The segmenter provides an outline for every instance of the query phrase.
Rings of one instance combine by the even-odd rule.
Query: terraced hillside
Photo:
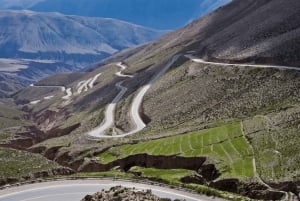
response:
[[[176,183],[188,187],[206,189],[211,188],[233,192],[256,199],[277,200],[299,195],[299,175],[298,138],[300,87],[298,68],[281,68],[281,61],[272,60],[272,66],[266,66],[267,61],[255,66],[253,63],[235,64],[210,63],[202,59],[213,59],[209,57],[199,58],[195,60],[184,55],[191,54],[197,57],[201,56],[201,39],[206,32],[212,36],[221,32],[216,28],[221,16],[238,12],[244,15],[242,22],[250,20],[255,13],[261,19],[268,19],[274,15],[273,11],[262,13],[255,10],[266,9],[279,4],[284,7],[276,13],[286,22],[284,10],[289,10],[299,4],[299,0],[289,0],[289,4],[281,4],[281,0],[263,1],[258,0],[252,1],[235,0],[230,4],[203,18],[150,44],[124,51],[99,64],[99,68],[94,68],[73,79],[61,75],[50,80],[58,86],[32,86],[14,95],[15,100],[26,113],[26,117],[33,122],[30,132],[19,132],[17,136],[22,139],[17,142],[12,133],[12,140],[1,146],[13,146],[41,154],[48,158],[83,174],[122,175],[133,174],[138,177],[142,175],[161,179],[159,172],[178,170],[177,181],[182,182],[178,175],[191,171],[195,177],[184,178],[186,183]],[[88,134],[92,129],[108,124],[97,138]],[[146,127],[123,137],[137,128],[135,116],[141,118]],[[285,52],[284,46],[269,46],[273,50],[268,52],[270,58],[278,58],[275,49],[279,47]],[[256,29],[254,36],[268,35],[265,29]],[[286,66],[299,61],[297,57],[287,59]],[[280,21],[270,21],[274,27],[284,27]],[[141,105],[132,104],[137,98],[141,98]],[[284,38],[286,33],[273,31],[277,34]],[[230,31],[230,22],[226,27],[226,33]],[[236,36],[235,39],[242,42],[242,37]],[[241,30],[253,28],[245,27],[241,24]],[[261,51],[254,53],[259,59]],[[55,96],[50,99],[44,99],[50,95]],[[120,62],[127,67],[120,68]],[[47,85],[47,79],[40,82]],[[41,102],[32,104],[36,99]],[[249,62],[260,62],[254,59]],[[248,5],[246,12],[244,5]],[[231,21],[236,26],[235,21]]]
[[[144,153],[151,155],[178,155],[186,157],[207,156],[211,163],[217,164],[218,169],[222,171],[222,177],[227,178],[237,177],[243,179],[248,178],[248,179],[253,177],[252,157],[252,152],[243,135],[239,123],[234,123],[228,125],[201,131],[188,133],[187,134],[155,140],[148,141],[130,145],[125,145],[112,148],[99,155],[98,158],[102,163],[108,163],[118,159],[133,155]]]

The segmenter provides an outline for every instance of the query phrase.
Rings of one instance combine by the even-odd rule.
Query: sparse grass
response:
[[[133,57],[125,62],[129,64],[129,68],[123,73],[126,73],[133,74],[133,73],[146,67],[155,64],[160,64],[166,62],[170,59],[171,59],[172,55],[176,54],[180,49],[180,47],[176,47],[178,48],[171,48],[164,51],[159,54],[152,54],[152,57],[151,55],[146,58],[145,58],[141,55],[138,57],[143,59],[137,59]],[[147,53],[149,53],[148,51]]]
[[[15,126],[21,126],[23,124],[21,120],[15,119],[11,119],[3,117],[0,117],[0,129],[3,129]]]
[[[0,129],[3,129],[15,126],[19,126],[24,124],[25,123],[21,120],[22,118],[23,112],[13,108],[0,103]]]
[[[173,155],[178,154],[185,157],[207,156],[210,162],[214,163],[222,172],[224,178],[233,177],[242,179],[253,178],[252,155],[251,149],[242,135],[240,125],[239,123],[233,123],[223,126],[209,129],[180,135],[156,140],[149,141],[131,145],[130,144],[112,148],[98,156],[103,163],[108,163],[117,159],[126,157],[126,156],[144,153],[152,155]]]
[[[20,178],[24,176],[27,176],[33,173],[50,170],[54,168],[58,168],[60,166],[55,163],[39,155],[26,152],[9,149],[0,148],[0,178]]]
[[[289,180],[299,181],[300,177],[300,157],[298,153],[300,152],[299,141],[299,126],[300,121],[299,115],[300,107],[293,107],[295,108],[286,109],[279,112],[271,113],[267,115],[257,117],[244,121],[244,129],[253,147],[257,165],[258,172],[263,179],[268,182],[277,182]]]
[[[69,126],[73,125],[77,123],[81,123],[81,126],[68,135],[59,137],[58,138],[54,138],[47,140],[35,145],[35,147],[42,146],[50,147],[59,146],[64,146],[67,148],[75,141],[81,136],[97,126],[103,121],[104,116],[103,111],[104,113],[104,108],[101,109],[96,111],[92,113],[80,113],[76,115],[74,115],[65,121],[61,126],[61,128],[65,128]],[[79,149],[79,145],[77,145],[71,148],[77,149],[75,148],[78,147]]]
[[[22,111],[15,109],[11,107],[9,107],[5,105],[0,103],[0,117],[4,117],[13,119],[14,118],[20,118],[24,113]]]

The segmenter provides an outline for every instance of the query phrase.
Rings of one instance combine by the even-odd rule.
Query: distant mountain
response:
[[[123,49],[137,45],[156,39],[166,32],[159,31],[113,19],[95,18],[72,16],[67,16],[56,13],[40,13],[29,11],[0,11],[0,24],[1,28],[0,33],[0,58],[18,59],[15,61],[6,63],[6,61],[0,62],[0,71],[11,71],[11,69],[7,70],[7,66],[17,66],[14,64],[27,63],[24,68],[17,73],[30,79],[35,80],[57,72],[77,70],[111,55]],[[17,61],[20,59],[27,59],[27,61]]]
[[[86,72],[51,76],[37,83],[48,87],[28,87],[11,96],[21,109],[28,112],[25,118],[34,121],[32,130],[18,129],[15,136],[5,141],[5,146],[21,148],[40,153],[52,160],[79,172],[90,171],[100,172],[115,167],[125,172],[129,170],[144,178],[148,167],[176,169],[181,164],[186,167],[192,168],[195,172],[184,178],[182,172],[170,172],[180,182],[193,182],[193,189],[199,184],[214,188],[239,194],[258,200],[283,200],[287,194],[291,199],[299,197],[300,181],[299,173],[300,161],[299,131],[300,119],[300,76],[297,68],[289,69],[278,66],[269,66],[267,64],[300,66],[300,0],[233,0],[232,2],[201,19],[194,21],[180,30],[169,33],[157,41],[118,53]],[[102,138],[96,142],[86,135],[97,127],[104,127],[110,119],[114,119],[103,133],[110,137],[121,137],[117,140]],[[146,125],[142,131],[133,135],[121,138],[125,134],[136,130],[138,125],[135,116],[139,116]],[[245,200],[246,198],[228,194],[231,200]],[[163,177],[150,173],[153,179],[162,181]],[[52,85],[65,86],[69,91],[64,91]],[[177,159],[190,158],[188,163]],[[205,188],[205,192],[220,194]],[[203,157],[200,162],[193,157]],[[142,98],[140,105],[136,102]],[[162,76],[154,82],[158,75]],[[137,170],[134,166],[141,166]]]
[[[40,2],[44,1],[46,0],[0,0],[0,9],[26,9],[31,7]]]
[[[29,6],[24,5],[23,1],[18,1],[14,0],[14,8],[18,8],[17,2],[20,2],[19,7],[36,11],[47,12],[60,12],[65,14],[74,15],[98,17],[105,17],[114,18],[158,29],[174,29],[184,25],[193,20],[210,12],[220,6],[231,1],[229,0],[158,0],[87,0],[43,0],[45,1],[37,0],[33,0],[29,2],[33,3]],[[12,3],[9,1],[0,0],[0,9],[12,8]]]

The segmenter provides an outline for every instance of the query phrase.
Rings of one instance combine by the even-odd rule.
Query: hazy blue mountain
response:
[[[44,1],[46,0],[0,0],[0,9],[26,9],[31,7],[40,2]]]
[[[36,80],[51,74],[66,71],[74,71],[98,61],[111,55],[121,50],[159,38],[165,32],[155,30],[113,19],[97,18],[74,16],[68,16],[57,13],[39,13],[31,11],[0,11],[0,58],[7,58],[0,61],[0,72],[10,72],[17,71],[20,76],[27,78],[31,80]]]
[[[30,0],[36,2],[30,7],[24,7],[27,9],[45,12],[60,12],[66,14],[85,16],[102,17],[116,18],[137,24],[158,29],[174,29],[184,25],[192,20],[201,16],[230,1],[231,0]],[[4,0],[0,1],[0,2],[5,9],[10,7],[2,3]]]

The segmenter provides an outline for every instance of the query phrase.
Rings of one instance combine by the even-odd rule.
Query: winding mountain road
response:
[[[210,201],[214,200],[217,201],[222,199],[208,197],[168,188],[146,184],[134,183],[134,182],[118,180],[117,181],[106,179],[99,180],[92,179],[94,180],[66,180],[32,184],[5,189],[0,191],[0,200],[7,201],[51,201],[55,200],[60,201],[69,201],[80,200],[88,194],[93,194],[103,189],[107,190],[114,186],[119,186],[119,185],[140,190],[144,190],[151,189],[152,193],[160,197],[166,198],[177,199],[184,199],[187,201]]]
[[[132,78],[135,76],[131,75],[126,75],[122,73],[122,71],[127,69],[127,66],[125,65],[121,62],[120,62],[115,65],[119,66],[121,69],[122,70],[114,74],[120,77],[127,77]]]
[[[146,126],[140,115],[139,110],[143,100],[143,98],[147,92],[158,78],[168,71],[169,69],[180,56],[181,55],[176,55],[172,57],[171,61],[168,62],[166,66],[153,77],[148,84],[142,87],[134,98],[130,109],[130,115],[135,125],[135,129],[129,132],[123,134],[117,135],[108,135],[106,134],[107,130],[113,126],[114,122],[114,115],[117,102],[119,101],[126,92],[128,88],[122,87],[120,82],[115,85],[122,90],[119,93],[114,99],[108,106],[105,113],[105,118],[104,123],[98,127],[88,133],[89,136],[96,138],[122,138],[136,133],[144,129]],[[116,64],[123,70],[125,70],[126,66],[121,63]],[[118,74],[117,72],[116,75],[122,74],[121,70]]]
[[[125,86],[124,88],[121,84],[125,81],[120,81],[122,82],[118,82],[115,86],[121,90],[113,100],[107,107],[105,113],[105,118],[103,123],[98,127],[87,133],[89,134],[87,135],[98,138],[103,136],[107,136],[104,133],[108,131],[108,129],[112,128],[113,124],[114,126],[115,112],[116,104],[117,104],[127,91],[128,90]]]
[[[235,66],[246,67],[263,68],[270,68],[282,70],[293,70],[300,71],[300,67],[281,66],[269,65],[251,64],[234,64],[228,63],[210,62],[206,61],[202,59],[196,57],[191,54],[186,54],[185,57],[190,59],[192,61],[196,63],[209,64],[215,65],[228,66]]]

